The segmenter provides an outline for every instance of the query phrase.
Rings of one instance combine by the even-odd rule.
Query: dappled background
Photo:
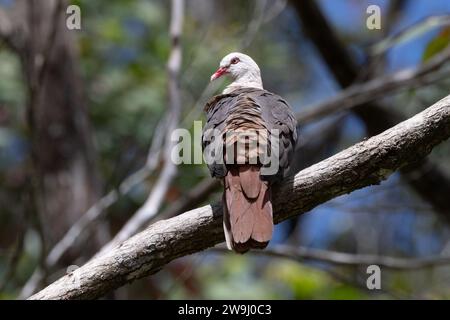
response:
[[[0,299],[25,297],[64,274],[69,266],[83,264],[115,236],[136,212],[147,211],[144,221],[132,224],[137,231],[150,223],[217,200],[221,197],[220,185],[213,182],[205,165],[183,165],[173,168],[166,162],[167,128],[175,120],[178,127],[193,131],[193,120],[204,120],[203,107],[208,98],[221,90],[225,83],[210,84],[209,79],[223,56],[232,51],[242,51],[253,57],[260,67],[265,88],[282,96],[299,112],[334,97],[351,84],[362,83],[404,70],[419,68],[440,55],[450,42],[449,24],[423,23],[426,17],[450,14],[450,2],[443,0],[421,1],[361,1],[347,0],[314,2],[346,52],[348,61],[339,61],[341,54],[331,45],[319,19],[304,19],[311,1],[259,0],[246,1],[186,0],[181,31],[182,62],[177,74],[181,104],[180,117],[173,116],[167,64],[175,43],[170,37],[171,2],[151,0],[70,1],[81,8],[81,30],[68,31],[65,27],[67,3],[49,0],[32,1],[0,0],[0,9],[8,13],[0,18],[0,32],[7,16],[14,24],[29,24],[11,35],[0,39]],[[425,164],[392,175],[387,181],[332,200],[297,218],[279,224],[266,253],[238,255],[219,249],[202,252],[176,260],[156,274],[116,290],[107,297],[153,299],[190,298],[309,299],[450,298],[450,263],[444,258],[450,256],[450,148],[447,142],[434,149]],[[301,125],[295,172],[328,157],[421,111],[449,93],[449,65],[441,62],[426,78],[408,83],[350,111],[333,113]],[[366,257],[380,264],[382,271],[382,290],[367,290]],[[366,28],[367,7],[375,3],[381,7],[381,31]],[[91,214],[73,238],[64,235],[87,212]],[[397,37],[380,53],[375,50],[390,35],[400,34],[405,29],[407,36]],[[52,250],[63,239],[68,239],[66,248],[57,254]],[[296,254],[280,256],[279,248],[297,248]],[[399,258],[388,266],[383,266],[387,256]],[[330,47],[320,49],[320,38],[329,43]],[[324,52],[329,52],[338,60],[324,59]],[[348,254],[337,259],[338,251]]]

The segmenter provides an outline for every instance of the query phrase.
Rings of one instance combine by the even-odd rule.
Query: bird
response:
[[[223,225],[227,248],[238,253],[244,253],[251,249],[264,249],[272,238],[273,227],[272,186],[284,178],[288,172],[297,141],[297,122],[291,107],[283,98],[264,89],[259,66],[250,56],[239,52],[233,52],[226,55],[220,62],[219,68],[211,77],[211,81],[226,76],[233,81],[218,95],[212,97],[205,105],[206,123],[202,132],[202,148],[211,176],[222,180],[224,189],[222,198],[223,208]]]

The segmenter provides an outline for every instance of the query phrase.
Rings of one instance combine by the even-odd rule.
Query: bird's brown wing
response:
[[[219,161],[216,161],[216,155],[214,150],[218,149],[214,146],[220,141],[214,140],[218,138],[217,132],[223,134],[225,130],[225,122],[229,114],[231,105],[236,104],[238,94],[228,94],[224,95],[219,95],[214,97],[208,101],[205,107],[206,117],[206,123],[203,129],[202,138],[202,147],[205,154],[205,158],[207,157],[206,153],[210,150],[209,154],[211,157],[211,162],[206,162],[210,171],[211,176],[217,178],[223,178],[227,172],[225,165]],[[221,135],[219,139],[222,139]]]
[[[279,133],[278,137],[279,145],[279,168],[276,174],[267,176],[263,174],[263,178],[271,183],[277,182],[286,176],[290,168],[290,163],[294,154],[297,141],[297,122],[292,109],[286,101],[277,95],[274,94],[267,91],[255,92],[252,94],[254,101],[261,107],[261,117],[264,120],[271,137],[274,134],[276,129]],[[268,142],[272,141],[270,138]]]

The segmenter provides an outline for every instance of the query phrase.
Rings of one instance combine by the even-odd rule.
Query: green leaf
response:
[[[446,27],[448,28],[443,29],[437,36],[430,41],[425,49],[422,57],[422,61],[426,61],[442,51],[449,45],[450,41],[450,27]]]

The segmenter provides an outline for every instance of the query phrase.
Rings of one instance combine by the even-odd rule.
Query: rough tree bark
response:
[[[360,73],[360,67],[355,64],[353,58],[334,31],[321,11],[318,2],[311,0],[290,0],[299,17],[304,31],[317,48],[320,54],[330,70],[334,75],[338,83],[343,87],[348,87],[355,83]],[[448,221],[450,221],[450,201],[448,201],[448,194],[450,194],[450,178],[441,170],[429,160],[425,160],[421,163],[417,163],[413,166],[408,166],[401,170],[406,182],[424,199],[430,203],[435,209],[439,213]],[[365,122],[369,136],[377,134],[404,120],[404,116],[398,112],[389,108],[385,108],[376,103],[367,103],[356,107],[352,110]],[[434,185],[439,185],[438,189],[429,187]]]
[[[378,135],[357,144],[323,161],[303,170],[280,184],[274,193],[274,221],[277,223],[310,210],[316,206],[333,198],[366,186],[377,184],[386,179],[396,170],[419,161],[425,156],[439,143],[450,137],[450,95],[417,115]],[[166,264],[174,259],[206,249],[224,241],[222,226],[222,208],[220,203],[192,210],[176,217],[155,223],[142,232],[95,258],[77,270],[61,278],[29,299],[92,299],[100,297],[106,293],[127,283],[157,272]]]

